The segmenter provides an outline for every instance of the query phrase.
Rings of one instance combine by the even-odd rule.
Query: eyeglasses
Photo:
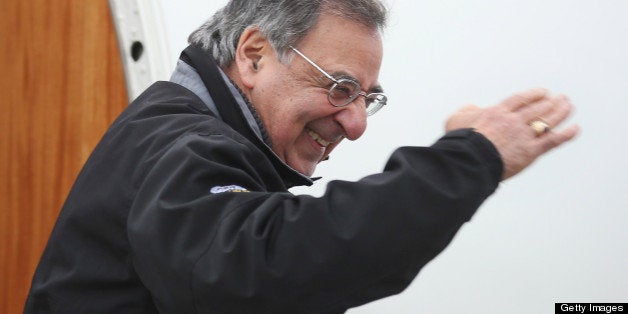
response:
[[[387,97],[384,93],[367,93],[361,90],[360,86],[355,80],[344,78],[337,79],[330,75],[302,53],[291,45],[290,48],[334,83],[330,88],[328,92],[328,100],[330,104],[336,107],[342,107],[346,106],[355,100],[359,96],[365,97],[366,109],[367,115],[370,116],[374,114],[384,106],[386,105]]]

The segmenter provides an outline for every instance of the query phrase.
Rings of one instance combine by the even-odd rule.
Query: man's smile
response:
[[[329,146],[332,142],[327,141],[322,138],[319,134],[310,129],[307,129],[307,134],[313,139],[320,145],[323,147],[325,147]]]

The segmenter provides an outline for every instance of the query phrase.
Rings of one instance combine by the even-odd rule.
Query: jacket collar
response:
[[[197,72],[212,100],[218,113],[219,118],[229,125],[235,130],[257,146],[261,150],[267,155],[283,179],[288,188],[299,185],[312,185],[313,180],[301,174],[282,161],[262,139],[257,130],[251,124],[247,118],[247,114],[252,115],[248,108],[242,108],[238,102],[236,95],[242,97],[237,89],[233,86],[229,86],[228,78],[223,77],[223,73],[209,54],[196,46],[190,45],[181,53],[181,60],[193,68]],[[263,124],[258,127],[263,129]]]
[[[222,119],[217,107],[196,70],[191,66],[182,60],[179,60],[171,77],[170,81],[186,88],[191,91],[200,98],[210,111],[212,115],[221,120]],[[219,66],[220,74],[226,83],[244,115],[250,128],[254,131],[256,135],[262,139],[268,146],[272,147],[272,143],[259,116],[253,107],[243,95],[235,84],[230,79]]]

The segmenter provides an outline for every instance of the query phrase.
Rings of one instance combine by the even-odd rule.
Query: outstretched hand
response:
[[[565,95],[551,96],[546,89],[531,89],[511,96],[497,105],[484,108],[473,105],[465,106],[450,116],[446,123],[446,131],[462,128],[473,128],[491,141],[501,155],[504,166],[502,181],[517,174],[527,167],[538,157],[552,149],[574,138],[579,131],[579,125],[571,125],[561,131],[553,130],[566,119],[573,110],[573,105]]]

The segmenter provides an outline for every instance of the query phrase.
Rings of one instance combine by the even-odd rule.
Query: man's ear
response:
[[[248,27],[243,32],[240,37],[236,50],[235,60],[234,61],[239,74],[240,79],[245,86],[250,89],[254,86],[259,73],[267,62],[274,52],[268,41],[258,28],[254,27]]]

